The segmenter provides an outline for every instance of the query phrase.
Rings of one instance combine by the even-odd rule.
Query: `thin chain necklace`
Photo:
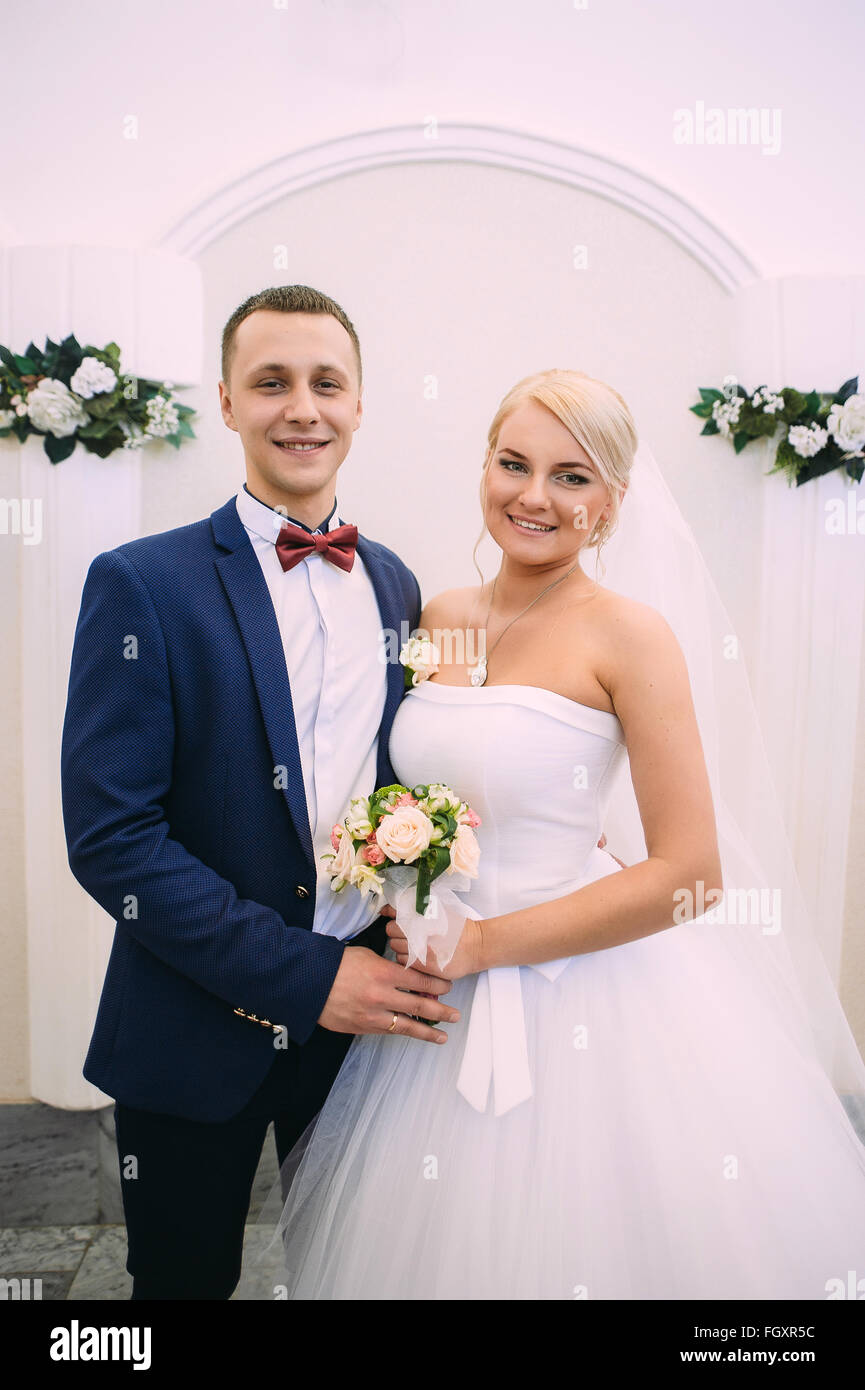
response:
[[[484,685],[487,678],[488,662],[502,638],[512,625],[528,612],[543,596],[571,575],[579,567],[579,560],[571,569],[543,589],[540,594],[535,597],[526,608],[509,621],[496,640],[489,652],[480,657],[479,661],[469,671],[471,685],[477,687]],[[494,599],[495,591],[498,575],[493,583],[487,615],[484,627],[485,638]]]

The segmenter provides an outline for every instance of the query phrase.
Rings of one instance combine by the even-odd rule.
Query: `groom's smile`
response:
[[[326,445],[328,441],[324,440],[309,441],[301,438],[294,438],[286,440],[280,440],[276,441],[280,447],[292,452],[312,453],[317,452]]]
[[[347,454],[362,414],[358,364],[351,339],[343,326],[329,314],[258,310],[243,320],[236,330],[228,382],[220,382],[220,400],[225,423],[240,434],[244,447],[249,488],[262,502],[314,527],[333,506],[336,473]]]

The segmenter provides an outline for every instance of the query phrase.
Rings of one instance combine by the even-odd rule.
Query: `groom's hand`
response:
[[[451,987],[451,980],[415,969],[407,969],[367,948],[347,946],[325,1006],[318,1020],[320,1026],[332,1031],[359,1034],[392,1032],[436,1043],[446,1043],[448,1034],[430,1025],[436,1022],[457,1022],[460,1017],[459,1011],[439,1002],[437,996],[447,993]],[[420,1019],[408,1015],[419,1015]]]

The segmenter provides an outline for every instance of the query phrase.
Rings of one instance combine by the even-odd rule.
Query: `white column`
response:
[[[147,466],[147,452],[119,451],[102,460],[79,446],[69,458],[53,466],[44,452],[41,439],[31,438],[19,450],[21,515],[40,520],[20,541],[20,593],[21,719],[23,750],[31,1095],[53,1106],[78,1109],[102,1106],[109,1099],[83,1079],[82,1071],[113,935],[113,921],[78,884],[68,867],[60,790],[60,749],[73,639],[87,568],[96,554],[140,536],[142,474]],[[188,386],[201,379],[201,286],[197,264],[168,253],[104,247],[11,247],[0,253],[0,341],[22,353],[31,339],[41,348],[47,335],[57,342],[72,332],[82,346],[119,343],[122,371]]]
[[[852,528],[840,536],[827,529],[827,509],[839,500],[846,507],[852,489],[854,504],[865,498],[865,482],[858,486],[837,471],[795,488],[781,472],[763,480],[762,571],[755,699],[803,890],[833,979],[838,980],[840,964],[865,600],[865,536]],[[749,391],[762,383],[831,392],[857,373],[865,390],[865,276],[793,276],[753,283],[737,291],[735,301],[734,360],[738,377]],[[766,452],[747,446],[765,473],[771,465]]]

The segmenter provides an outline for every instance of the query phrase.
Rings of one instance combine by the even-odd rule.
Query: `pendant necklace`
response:
[[[548,592],[567,578],[579,567],[579,560],[573,567],[546,587],[514,618],[509,621],[497,638],[489,652],[480,657],[476,665],[470,668],[469,672],[471,685],[475,687],[483,686],[487,678],[488,660],[503,637],[510,627],[517,621]],[[494,599],[498,575],[493,584],[484,630],[485,638]]]

